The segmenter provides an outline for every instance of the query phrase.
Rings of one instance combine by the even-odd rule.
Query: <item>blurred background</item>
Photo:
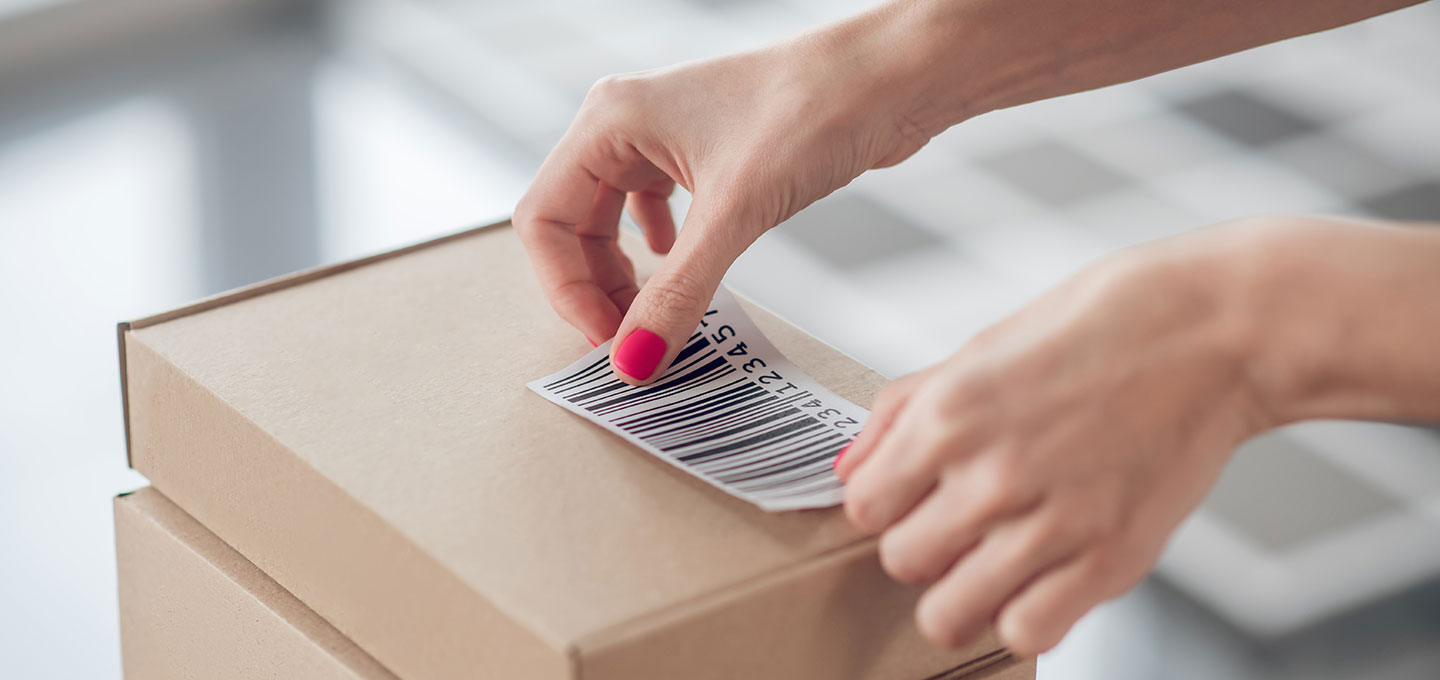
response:
[[[760,45],[865,7],[857,0],[349,0],[0,0],[0,316],[7,320],[0,366],[0,678],[114,678],[120,675],[110,498],[145,482],[125,467],[113,324],[273,275],[382,250],[506,216],[595,79]],[[883,373],[895,377],[941,359],[976,331],[1097,256],[1127,245],[1258,212],[1320,212],[1440,221],[1440,5],[1430,3],[1349,28],[1287,42],[1135,83],[983,116],[942,135],[903,166],[867,175],[765,237],[735,266],[729,284]],[[1156,575],[1132,593],[1093,612],[1040,666],[1041,678],[1440,678],[1440,436],[1430,429],[1319,422],[1264,437],[1246,446],[1202,510],[1181,530]]]

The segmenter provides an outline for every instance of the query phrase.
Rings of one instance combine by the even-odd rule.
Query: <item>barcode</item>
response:
[[[865,411],[823,389],[788,363],[750,323],[736,307],[731,311],[719,296],[705,323],[691,336],[661,378],[646,386],[632,386],[615,378],[605,345],[571,368],[531,384],[537,392],[627,437],[649,451],[721,488],[772,510],[833,505],[842,498],[842,485],[832,472],[833,459],[857,434]]]

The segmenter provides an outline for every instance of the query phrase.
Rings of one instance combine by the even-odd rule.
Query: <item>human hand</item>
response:
[[[568,132],[544,162],[535,181],[516,208],[514,221],[546,295],[558,314],[596,343],[615,336],[612,359],[619,378],[635,385],[650,381],[671,361],[698,323],[728,267],[760,234],[869,169],[900,162],[930,139],[912,120],[910,107],[923,98],[919,79],[899,77],[913,56],[895,48],[903,22],[893,20],[898,8],[888,7],[785,43],[751,52],[601,80],[590,93]],[[626,206],[656,253],[669,253],[659,270],[639,288],[630,262],[617,246],[618,218]],[[667,200],[677,182],[694,195],[678,239]]]
[[[885,570],[900,582],[930,585],[916,609],[917,625],[928,638],[947,646],[963,645],[992,623],[1003,642],[1016,654],[1031,655],[1050,649],[1088,608],[1128,590],[1150,569],[1175,526],[1202,500],[1236,445],[1274,424],[1248,373],[1257,340],[1252,306],[1254,234],[1266,230],[1235,224],[1124,252],[1098,263],[980,335],[944,362],[894,383],[881,393],[864,432],[839,460],[836,472],[847,481],[846,513],[859,528],[881,534],[879,552]]]

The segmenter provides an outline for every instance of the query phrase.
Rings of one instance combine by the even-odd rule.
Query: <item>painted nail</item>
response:
[[[837,468],[841,460],[848,450],[852,444],[848,444],[841,449],[833,461],[832,467]]]
[[[593,346],[591,347],[598,347],[598,343],[586,336],[587,341]]]
[[[614,357],[614,366],[636,380],[647,380],[655,371],[659,363],[666,353],[666,342],[658,335],[644,328],[640,328],[633,331],[622,341]]]

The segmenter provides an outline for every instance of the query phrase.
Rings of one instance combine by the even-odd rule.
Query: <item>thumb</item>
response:
[[[611,350],[611,361],[618,378],[630,384],[645,384],[662,375],[695,331],[730,265],[756,239],[756,230],[741,227],[739,221],[697,200],[689,210],[675,245],[658,270],[647,281],[633,300],[615,336],[616,340]]]

